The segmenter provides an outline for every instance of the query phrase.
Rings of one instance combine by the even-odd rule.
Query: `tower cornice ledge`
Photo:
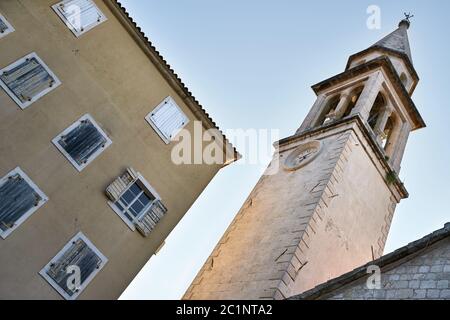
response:
[[[415,104],[403,85],[392,63],[388,57],[381,56],[355,67],[347,70],[337,75],[312,86],[313,91],[317,94],[338,84],[344,81],[358,76],[381,67],[388,77],[394,88],[398,94],[408,114],[413,121],[412,131],[426,127],[426,125]]]
[[[351,65],[352,61],[368,54],[376,51],[386,53],[387,55],[391,55],[396,56],[402,59],[405,63],[408,70],[414,78],[414,86],[410,92],[414,92],[416,86],[420,79],[410,59],[407,54],[398,51],[393,49],[387,48],[379,45],[375,45],[355,54],[351,55],[348,60],[346,67],[346,70],[349,70]]]
[[[408,198],[409,194],[406,188],[396,172],[386,158],[385,152],[381,149],[374,136],[370,128],[366,126],[358,114],[350,116],[320,127],[304,131],[286,138],[280,140],[274,143],[274,147],[277,149],[281,149],[287,145],[310,138],[327,132],[334,135],[336,130],[353,130],[357,136],[363,135],[370,149],[376,157],[383,170],[383,177],[391,192],[398,202],[402,199]],[[356,126],[359,130],[355,130],[354,123]]]

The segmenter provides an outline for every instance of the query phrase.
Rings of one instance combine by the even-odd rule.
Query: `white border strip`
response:
[[[78,38],[92,29],[106,21],[107,21],[107,17],[105,15],[98,7],[95,3],[95,2],[91,0],[92,4],[96,7],[97,11],[100,16],[100,22],[83,27],[85,29],[82,31],[78,31],[73,25],[59,9],[60,4],[67,4],[71,2],[73,2],[73,0],[65,0],[52,5],[53,10],[72,32],[77,38]]]
[[[90,114],[86,114],[75,122],[56,137],[51,141],[56,147],[79,172],[83,170],[111,145],[112,141],[96,122]],[[76,162],[65,150],[58,142],[62,136],[66,135],[78,126],[82,120],[89,120],[106,140],[105,146],[96,151],[87,161],[86,163],[80,166]]]
[[[166,144],[170,144],[171,140],[163,134],[161,130],[158,127],[153,121],[151,118],[152,112],[153,114],[155,113],[160,109],[170,102],[174,104],[177,107],[181,114],[183,114],[186,119],[185,124],[173,135],[172,140],[176,139],[175,138],[183,128],[187,126],[187,125],[190,121],[189,117],[183,111],[171,96],[170,96],[166,98],[160,103],[160,104],[145,117],[146,120],[152,127],[160,137]]]
[[[35,102],[48,93],[52,91],[62,84],[58,78],[35,52],[34,52],[18,60],[12,64],[0,70],[0,74],[6,71],[8,71],[23,63],[27,59],[35,58],[39,63],[54,80],[53,86],[48,88],[42,91],[37,95],[33,97],[31,101],[21,102],[19,98],[9,89],[7,85],[0,80],[0,85],[16,103],[21,109],[25,109]]]
[[[71,239],[57,254],[39,273],[59,294],[67,300],[75,300],[84,290],[99,272],[101,271],[108,261],[108,260],[95,246],[81,231],[76,236]],[[92,272],[88,277],[81,285],[80,290],[71,296],[66,293],[47,273],[49,269],[52,262],[57,260],[71,247],[73,242],[79,240],[77,239],[82,239],[93,252],[100,258],[102,262],[100,267]]]
[[[10,172],[0,180],[0,186],[6,182],[9,177],[17,174],[21,176],[28,184],[41,198],[41,200],[38,205],[32,208],[19,218],[15,223],[13,227],[7,230],[0,233],[0,235],[4,240],[27,219],[41,207],[49,200],[48,198],[30,178],[18,167]]]
[[[0,13],[0,19],[4,22],[8,29],[3,33],[0,33],[0,39],[5,37],[9,34],[15,31],[14,27],[12,26],[6,18],[5,16]]]

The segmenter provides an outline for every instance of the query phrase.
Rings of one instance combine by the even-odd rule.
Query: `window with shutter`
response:
[[[149,114],[146,118],[147,121],[154,129],[166,144],[169,144],[172,139],[179,133],[181,129],[185,127],[189,122],[188,118],[181,109],[176,103],[172,97],[168,97]]]
[[[62,250],[40,271],[41,276],[62,296],[67,300],[75,300],[89,284],[100,270],[104,267],[108,260],[84,235],[80,232],[66,244]]]
[[[118,178],[107,188],[106,193],[111,200],[109,204],[112,208],[133,231],[137,228],[143,236],[147,237],[166,213],[167,209],[163,204],[159,196],[143,177],[133,169],[129,168],[123,175]]]
[[[107,20],[106,16],[101,11],[92,0],[65,0],[53,5],[52,8],[73,33],[77,37],[78,37],[100,24]]]
[[[61,83],[56,76],[35,53],[32,53],[10,65],[0,71],[0,84],[15,102],[23,109],[24,109],[43,96],[58,87]]]
[[[108,147],[112,144],[112,142],[105,133],[89,114],[85,115],[55,138],[53,141],[54,144],[72,164],[80,172],[105,150]]]
[[[14,28],[12,26],[6,19],[3,15],[0,14],[0,38],[4,37],[9,34],[13,32],[14,32]]]
[[[12,233],[17,228],[29,217],[49,200],[46,196],[31,180],[20,168],[16,168],[0,180],[0,236],[4,239]]]

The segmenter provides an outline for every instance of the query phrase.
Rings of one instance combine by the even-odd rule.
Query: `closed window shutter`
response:
[[[0,79],[4,84],[22,104],[33,100],[37,96],[54,85],[56,80],[55,79],[38,60],[36,57],[30,57],[25,59],[22,63],[9,70],[4,70],[0,77]]]
[[[91,29],[100,23],[107,19],[106,18],[99,8],[95,4],[92,0],[66,0],[53,6],[54,9],[69,27],[77,36]]]
[[[156,226],[166,213],[167,209],[160,200],[155,200],[147,213],[137,221],[136,226],[143,236],[147,237]]]
[[[80,166],[86,163],[90,157],[100,149],[105,147],[107,140],[103,135],[93,124],[89,119],[86,119],[81,121],[79,125],[72,130],[67,134],[61,137],[61,138],[58,142],[62,148],[66,151],[75,162]]]
[[[66,271],[69,266],[76,266],[80,268],[81,276],[81,286],[86,281],[88,277],[102,265],[102,260],[89,246],[83,239],[78,239],[73,241],[70,247],[55,261],[51,263],[47,273],[50,278],[57,283],[60,288],[70,296],[74,295],[78,291],[74,291],[68,288],[68,278],[72,275]]]
[[[6,32],[9,28],[1,16],[0,17],[0,34],[2,34]]]
[[[14,227],[16,222],[31,209],[39,204],[42,199],[26,181],[18,174],[9,177],[5,183],[0,186],[0,228],[2,231],[6,231]]]
[[[174,100],[170,98],[165,100],[162,105],[161,105],[152,112],[149,117],[151,121],[157,128],[166,140],[169,141],[173,139],[178,133],[188,122],[187,116],[183,113]]]

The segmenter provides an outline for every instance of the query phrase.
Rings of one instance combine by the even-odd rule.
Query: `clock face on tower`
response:
[[[319,141],[312,141],[303,144],[298,147],[289,155],[284,164],[284,168],[289,171],[297,170],[305,166],[315,159],[319,154],[322,148],[322,143]]]

